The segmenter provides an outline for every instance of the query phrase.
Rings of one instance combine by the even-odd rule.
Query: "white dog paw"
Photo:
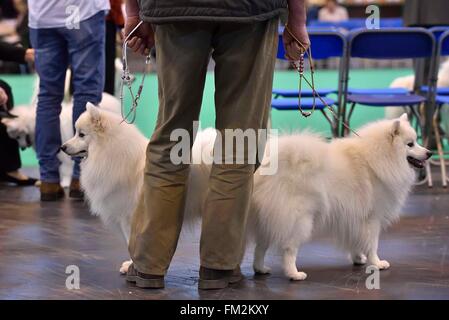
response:
[[[259,267],[255,266],[253,268],[255,273],[258,274],[270,274],[271,272],[271,268],[270,268],[266,266]]]
[[[376,262],[371,264],[374,266],[378,269],[381,270],[385,270],[389,268],[390,267],[390,263],[388,261],[384,260],[379,260]]]
[[[354,265],[365,265],[367,262],[367,257],[363,254],[355,254],[357,255],[352,255],[352,260]]]
[[[286,275],[291,279],[289,280],[297,281],[301,281],[306,279],[307,278],[307,274],[303,272],[294,272],[296,273],[288,274]]]
[[[128,271],[129,266],[132,264],[132,260],[126,260],[128,261],[124,261],[121,266],[119,272],[120,270],[120,274],[126,274]]]

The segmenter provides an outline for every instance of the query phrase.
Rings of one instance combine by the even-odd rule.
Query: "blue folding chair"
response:
[[[442,35],[447,31],[449,31],[449,26],[436,26],[438,27],[433,27],[429,29],[429,30],[434,36],[437,43],[439,43],[439,41]],[[449,95],[449,87],[437,87],[436,90],[437,94],[445,96]],[[420,90],[422,91],[420,92],[426,93],[430,90],[428,86],[421,86]],[[435,67],[439,66],[439,60],[441,59],[437,59]],[[437,53],[438,55],[438,51],[437,49]]]
[[[435,107],[432,122],[432,126],[434,131],[437,147],[442,182],[442,186],[446,188],[449,179],[446,173],[446,165],[444,157],[445,153],[444,154],[443,146],[441,140],[441,136],[439,124],[440,113],[443,106],[449,104],[449,96],[443,95],[437,90],[435,100]],[[435,61],[435,64],[438,65],[441,58],[441,56],[445,56],[449,55],[449,29],[446,29],[446,31],[440,35],[438,43]],[[437,78],[438,76],[438,68],[435,67],[434,73],[434,77]]]
[[[323,89],[316,89],[316,91],[323,99],[326,104],[330,106],[337,106],[341,103],[344,84],[344,58],[346,54],[347,43],[345,38],[340,32],[332,30],[312,30],[308,31],[311,44],[311,49],[314,60],[318,60],[338,57],[342,59],[340,64],[337,90],[327,88]],[[273,92],[272,108],[280,111],[291,110],[298,110],[299,98],[298,100],[299,90],[274,89]],[[313,91],[309,89],[301,91],[301,108],[304,110],[312,110],[315,102],[315,109],[320,111],[331,126],[331,131],[334,136],[338,135],[338,122],[326,113],[326,106],[319,98],[313,99]],[[280,32],[280,35],[277,58],[285,60],[285,52]],[[326,96],[332,93],[337,93],[337,100]],[[336,116],[341,119],[340,113]]]
[[[345,64],[347,67],[345,78],[349,79],[349,59],[354,58],[379,59],[409,59],[429,57],[433,59],[435,50],[435,39],[431,32],[422,28],[386,28],[388,29],[370,30],[365,29],[352,31],[349,35],[348,40],[348,49],[347,60]],[[400,92],[400,90],[387,88],[383,89],[365,89],[358,91],[350,90],[346,88],[344,96],[343,111],[347,123],[349,123],[354,110],[357,105],[373,107],[384,107],[389,106],[408,107],[411,113],[416,117],[418,126],[421,130],[421,123],[419,114],[415,107],[426,101],[426,97],[408,92]],[[349,112],[346,116],[346,104],[350,104]],[[341,134],[347,134],[346,129]]]

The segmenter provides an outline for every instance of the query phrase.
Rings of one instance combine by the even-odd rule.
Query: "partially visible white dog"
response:
[[[407,75],[409,76],[398,77],[391,83],[390,88],[404,88],[412,91],[414,87],[414,83],[415,79],[414,75]],[[449,87],[449,58],[441,66],[438,75],[437,87]],[[404,108],[400,107],[386,107],[385,110],[385,117],[388,119],[392,119],[396,118],[403,113],[408,111]],[[441,108],[441,121],[444,127],[445,132],[449,134],[449,108]]]
[[[321,234],[333,236],[339,246],[351,254],[353,262],[357,264],[369,263],[380,269],[386,269],[391,265],[378,257],[378,243],[380,231],[398,219],[401,208],[415,180],[415,168],[423,168],[425,160],[432,154],[417,143],[417,136],[405,114],[394,120],[385,120],[369,124],[358,131],[360,137],[354,136],[333,140],[330,144],[319,136],[308,133],[281,137],[279,141],[279,169],[276,175],[262,176],[256,172],[252,208],[248,221],[255,236],[256,244],[253,267],[256,272],[265,274],[271,271],[264,263],[265,252],[271,245],[281,249],[283,257],[283,268],[286,276],[293,280],[304,280],[307,274],[298,270],[296,264],[298,249],[313,236]]]
[[[6,126],[9,137],[17,140],[20,148],[24,149],[30,147],[35,148],[35,133],[36,111],[36,104],[29,106],[17,106],[10,112],[18,118],[4,118],[0,121]],[[66,102],[63,102],[60,117],[61,141],[64,142],[70,139],[74,135],[72,121],[73,99]],[[59,170],[61,180],[61,184],[64,188],[69,186],[73,169],[73,161],[68,155],[60,151],[57,156],[61,163]],[[101,108],[117,113],[120,113],[120,101],[115,97],[107,93],[103,93],[102,100],[100,104]]]
[[[143,185],[145,158],[145,151],[149,140],[142,135],[135,126],[122,122],[122,118],[114,113],[107,112],[88,103],[86,112],[82,114],[75,124],[76,135],[61,147],[68,155],[84,157],[81,163],[81,175],[80,182],[91,211],[94,215],[98,215],[107,226],[111,226],[129,243],[131,218],[136,208]],[[208,166],[203,164],[191,165],[186,198],[185,219],[191,222],[200,217],[210,170]],[[205,133],[198,133],[192,152],[193,163],[201,163],[201,140],[203,136],[209,142],[208,136],[213,133],[209,131]],[[125,261],[120,268],[120,273],[126,273],[131,261]]]

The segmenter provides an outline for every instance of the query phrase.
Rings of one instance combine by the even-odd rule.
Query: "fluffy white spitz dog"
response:
[[[335,140],[329,143],[319,136],[307,133],[283,136],[279,139],[278,162],[278,172],[273,175],[261,175],[259,169],[256,174],[251,210],[248,221],[248,235],[252,235],[256,242],[254,270],[259,273],[270,273],[264,262],[265,251],[271,246],[283,251],[283,264],[286,276],[295,280],[305,279],[307,275],[296,268],[297,249],[314,235],[324,233],[333,235],[340,246],[350,252],[355,263],[370,263],[381,269],[389,268],[389,263],[377,257],[377,248],[380,231],[398,219],[401,208],[415,180],[415,168],[421,168],[430,155],[429,151],[418,144],[416,135],[405,114],[399,118],[372,123],[361,129],[359,135]],[[106,224],[114,226],[128,243],[129,238],[130,222],[142,189],[145,161],[145,151],[148,141],[135,126],[122,123],[121,117],[88,104],[87,111],[76,121],[76,135],[62,146],[63,150],[70,155],[84,157],[81,166],[81,183],[93,214],[99,215]],[[191,165],[187,194],[185,219],[189,221],[200,218],[207,189],[210,168],[207,164]],[[198,133],[192,152],[196,164],[211,152],[215,137],[213,129]],[[131,261],[125,261],[119,271],[126,272]]]
[[[4,118],[0,121],[6,126],[9,137],[18,141],[19,146],[22,150],[31,147],[35,149],[36,108],[37,98],[28,106],[20,106],[14,107],[11,113],[18,118]],[[73,100],[69,99],[62,103],[62,107],[60,115],[60,128],[61,140],[63,143],[74,136],[72,120]],[[61,163],[59,169],[61,180],[61,184],[64,188],[69,186],[73,169],[73,160],[66,154],[60,151],[57,156]],[[120,113],[120,101],[114,96],[104,92],[100,103],[100,107],[113,112]]]
[[[86,107],[87,111],[80,116],[75,125],[76,135],[60,148],[69,155],[82,157],[80,183],[90,207],[92,213],[99,216],[102,221],[122,235],[125,241],[129,242],[131,218],[142,190],[144,173],[146,148],[149,140],[134,126],[122,121],[120,116],[97,107],[89,103]],[[206,165],[191,165],[186,198],[185,219],[191,222],[200,217],[210,170]],[[201,150],[200,146],[202,137],[206,137],[208,133],[198,133],[192,152],[193,163],[201,163]],[[126,273],[131,261],[124,261],[120,269],[120,273]]]
[[[391,265],[378,257],[378,241],[381,230],[397,220],[402,206],[415,180],[415,168],[422,168],[431,153],[417,143],[417,136],[404,113],[399,119],[375,122],[367,125],[358,131],[360,137],[352,136],[327,142],[320,137],[312,134],[303,134],[284,136],[279,139],[278,171],[276,175],[262,176],[256,172],[251,215],[249,221],[253,226],[256,244],[253,268],[257,273],[269,273],[270,269],[263,263],[267,248],[274,245],[281,250],[283,257],[283,267],[285,275],[293,280],[304,280],[307,274],[297,269],[296,260],[298,249],[313,236],[321,234],[333,236],[339,246],[350,253],[354,263],[375,265],[378,269],[386,269]]]

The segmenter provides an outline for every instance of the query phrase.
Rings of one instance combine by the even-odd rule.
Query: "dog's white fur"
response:
[[[279,169],[276,175],[268,176],[260,175],[260,170],[256,172],[253,198],[248,221],[248,234],[253,235],[256,242],[254,268],[256,272],[269,273],[269,268],[264,265],[264,255],[270,245],[282,249],[285,274],[293,280],[305,280],[306,274],[296,269],[296,254],[300,246],[314,235],[324,233],[334,236],[340,246],[350,252],[355,263],[370,263],[381,269],[389,268],[389,263],[379,258],[377,254],[379,231],[398,219],[400,210],[415,179],[415,173],[406,157],[410,157],[423,161],[428,158],[427,150],[416,143],[416,134],[404,114],[400,119],[385,120],[368,125],[359,131],[360,137],[348,137],[328,143],[316,135],[305,133],[281,137],[279,141]],[[84,156],[82,163],[81,183],[93,214],[98,215],[107,225],[114,226],[128,243],[131,218],[142,190],[145,161],[145,151],[148,141],[135,126],[122,123],[119,116],[88,105],[87,110],[76,122],[76,135],[64,144],[66,152],[71,155]],[[201,216],[210,170],[209,166],[201,164],[191,166],[188,184],[185,219],[190,222]],[[211,152],[216,133],[212,129],[198,134],[193,149],[192,155],[197,163]],[[125,273],[131,261],[125,261],[119,270]]]
[[[35,133],[36,111],[36,103],[29,106],[17,106],[10,112],[18,117],[13,119],[4,118],[0,121],[7,127],[7,132],[11,139],[17,139],[19,146],[23,149],[30,147],[35,148]],[[60,117],[60,127],[61,141],[65,142],[74,136],[72,120],[73,100],[69,100],[68,102],[63,102]],[[57,156],[61,163],[59,170],[61,181],[61,185],[64,187],[68,187],[70,183],[73,169],[73,161],[68,155],[60,151]],[[104,109],[119,113],[120,111],[120,101],[115,97],[104,92],[99,106]]]
[[[71,155],[84,156],[85,158],[81,163],[81,177],[80,181],[92,213],[99,216],[107,226],[111,226],[120,233],[128,244],[129,239],[131,218],[137,205],[138,199],[142,191],[145,161],[145,151],[149,140],[142,135],[136,127],[123,122],[121,117],[87,104],[87,111],[80,116],[75,125],[76,135],[64,144],[65,152]],[[209,174],[209,168],[205,165],[191,165],[189,176],[184,217],[189,221],[193,221],[200,216]],[[192,151],[193,162],[200,163],[201,155],[201,138],[213,133],[199,133]],[[120,268],[120,273],[125,273],[131,261],[125,261]]]
[[[286,276],[293,280],[304,280],[307,274],[297,270],[296,257],[299,248],[312,237],[319,234],[332,235],[339,246],[351,254],[353,262],[360,264],[368,263],[384,270],[390,266],[388,262],[378,257],[377,250],[380,231],[398,219],[401,208],[415,180],[415,172],[407,160],[408,156],[423,161],[428,158],[427,150],[416,143],[416,134],[404,114],[398,119],[371,123],[358,131],[360,137],[355,136],[338,139],[328,143],[318,136],[306,133],[281,137],[279,141],[279,169],[276,175],[262,176],[256,172],[252,207],[249,223],[254,232],[256,243],[253,266],[255,271],[261,273],[269,273],[270,269],[264,263],[265,253],[269,246],[276,246],[282,251],[284,272]]]

